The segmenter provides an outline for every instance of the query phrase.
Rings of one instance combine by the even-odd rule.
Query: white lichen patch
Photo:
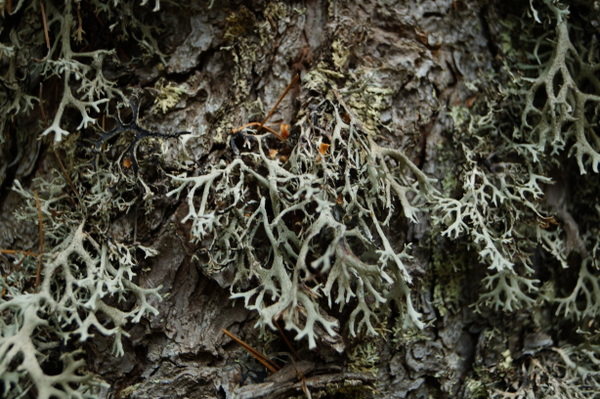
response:
[[[211,260],[206,270],[233,268],[236,277],[232,283],[232,298],[242,298],[247,308],[259,312],[259,326],[274,327],[273,320],[283,320],[287,329],[296,330],[296,339],[307,338],[311,348],[315,347],[321,330],[334,337],[340,321],[331,316],[329,309],[351,310],[346,324],[352,336],[363,329],[374,335],[375,309],[391,300],[396,300],[405,311],[406,320],[421,327],[420,314],[413,306],[409,286],[413,280],[406,263],[410,258],[406,250],[390,237],[388,230],[402,213],[410,221],[416,221],[420,203],[434,192],[430,180],[399,151],[377,145],[351,109],[339,100],[320,102],[296,124],[299,133],[283,144],[266,135],[240,134],[236,148],[239,153],[231,162],[223,161],[197,176],[173,176],[181,185],[167,195],[186,195],[189,211],[183,221],[192,221],[191,232],[195,240],[204,244]],[[348,123],[343,121],[342,114],[352,115]]]
[[[84,370],[85,361],[79,351],[67,351],[57,358],[58,345],[71,345],[88,340],[96,333],[114,337],[113,353],[120,357],[123,353],[121,337],[126,334],[123,328],[127,322],[137,323],[145,315],[158,313],[148,301],[150,296],[158,296],[158,289],[143,288],[133,283],[135,260],[132,254],[133,249],[121,244],[97,243],[84,230],[85,223],[81,223],[52,250],[44,255],[43,277],[37,292],[24,293],[10,285],[2,285],[6,292],[0,302],[0,378],[3,382],[2,397],[14,397],[25,394],[34,387],[38,398],[87,398],[94,397],[89,389],[90,377]],[[135,297],[135,305],[131,308],[123,302]],[[49,368],[61,369],[60,373],[47,372]]]

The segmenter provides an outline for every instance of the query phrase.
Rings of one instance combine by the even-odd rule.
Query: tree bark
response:
[[[489,269],[469,244],[449,240],[434,228],[429,205],[425,202],[413,221],[399,200],[384,233],[397,253],[407,246],[412,257],[406,267],[411,279],[408,289],[424,327],[420,329],[405,323],[406,308],[389,301],[378,310],[375,337],[360,329],[353,337],[348,326],[350,311],[317,299],[331,318],[340,321],[335,340],[320,323],[316,350],[292,331],[256,327],[262,319],[240,299],[231,299],[236,283],[236,268],[210,269],[219,255],[206,250],[207,241],[196,240],[189,203],[183,195],[172,195],[175,176],[201,176],[220,162],[230,163],[248,143],[231,132],[249,122],[262,122],[296,75],[300,76],[265,125],[286,136],[276,125],[288,124],[292,141],[302,118],[311,118],[316,97],[336,104],[346,122],[361,127],[392,171],[410,164],[405,173],[416,187],[420,174],[434,180],[435,190],[454,184],[453,198],[462,197],[461,185],[448,179],[458,168],[451,164],[461,150],[451,109],[472,109],[474,103],[503,95],[477,92],[475,83],[492,74],[502,75],[504,22],[525,14],[528,6],[469,1],[347,2],[308,0],[301,2],[247,1],[160,3],[160,11],[152,12],[151,4],[133,8],[141,25],[161,28],[140,41],[157,47],[152,57],[141,54],[133,39],[121,43],[112,37],[116,61],[106,60],[102,71],[133,103],[116,97],[97,113],[99,128],[74,129],[82,119],[75,112],[64,117],[71,133],[60,142],[52,143],[52,133],[39,141],[36,120],[46,121],[55,108],[47,97],[27,115],[6,125],[1,151],[0,248],[36,251],[39,238],[34,202],[30,202],[27,223],[16,220],[12,214],[23,207],[22,195],[10,189],[18,181],[27,190],[48,197],[39,179],[66,175],[63,194],[75,198],[93,193],[89,175],[105,169],[123,176],[113,185],[120,198],[134,205],[82,212],[81,221],[108,227],[87,230],[96,242],[118,242],[155,249],[157,256],[146,257],[136,248],[135,285],[146,288],[160,287],[158,296],[149,296],[150,303],[158,312],[124,325],[123,356],[111,355],[115,337],[98,333],[84,342],[69,341],[61,351],[83,348],[86,369],[104,383],[98,397],[141,398],[280,398],[296,396],[380,398],[526,396],[523,371],[558,364],[559,340],[575,340],[550,329],[556,305],[546,304],[505,313],[492,307],[476,307]],[[84,16],[88,47],[98,46],[91,34],[107,35],[103,25],[112,19],[99,12],[94,22],[91,2],[71,13]],[[275,361],[282,370],[272,374],[222,331],[226,329]],[[557,223],[572,228],[568,238],[574,248],[586,248],[573,215],[566,211]],[[155,136],[132,132],[97,139],[103,133],[132,123]],[[129,310],[139,305],[131,295],[123,301],[111,296],[106,303]],[[5,253],[3,277],[13,269],[15,260]],[[60,78],[41,79],[46,86],[60,91]],[[120,115],[120,122],[102,122],[102,115]],[[273,157],[284,156],[284,144],[277,144]],[[541,250],[536,251],[535,269],[543,263]],[[45,224],[60,214],[43,214]],[[458,271],[447,270],[446,264],[460,265]],[[129,150],[132,140],[139,140],[139,146]],[[318,149],[324,157],[330,144]],[[597,289],[597,269],[591,271]],[[578,268],[568,276],[576,281]],[[189,132],[173,138],[166,134]],[[547,380],[530,384],[548,386]],[[419,200],[409,193],[408,202]],[[34,291],[32,282],[24,290]]]

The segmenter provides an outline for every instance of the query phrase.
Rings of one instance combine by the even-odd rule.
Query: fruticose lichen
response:
[[[468,235],[473,246],[490,272],[484,283],[490,291],[482,296],[482,301],[495,307],[509,310],[532,303],[540,285],[533,275],[531,252],[540,245],[565,268],[568,244],[559,238],[562,227],[557,227],[556,217],[568,218],[568,212],[543,202],[549,187],[555,182],[551,175],[557,167],[557,158],[561,153],[574,154],[581,173],[587,173],[586,163],[597,173],[596,151],[589,143],[597,135],[592,128],[590,109],[600,107],[600,96],[586,93],[593,87],[600,89],[595,80],[589,77],[589,72],[597,70],[598,65],[584,61],[596,57],[591,52],[582,58],[570,40],[568,34],[567,11],[554,3],[547,2],[556,23],[556,44],[545,56],[546,62],[539,66],[539,76],[535,78],[512,76],[513,82],[490,89],[474,112],[458,107],[451,112],[461,140],[455,147],[462,155],[460,176],[462,193],[460,198],[439,197],[435,204],[434,223],[442,226],[441,235],[454,239]],[[525,100],[520,115],[521,124],[518,128],[505,120],[510,113],[519,109],[519,95]],[[537,40],[533,59],[541,60],[540,49],[548,46],[546,35]],[[500,95],[491,95],[495,89]],[[573,71],[581,71],[576,76]]]
[[[76,348],[78,343],[85,342],[96,333],[114,337],[114,352],[118,357],[123,354],[121,338],[125,333],[123,328],[127,322],[138,322],[144,316],[158,311],[146,301],[150,295],[158,296],[157,289],[141,288],[132,281],[136,264],[133,247],[111,242],[99,243],[84,231],[85,221],[72,231],[48,253],[43,254],[44,266],[43,278],[38,290],[27,293],[20,273],[13,274],[3,281],[4,299],[0,303],[0,363],[1,391],[3,397],[19,397],[33,390],[38,398],[72,398],[95,397],[86,388],[92,377],[81,370],[85,363],[80,352],[74,349],[61,354],[60,345]],[[136,306],[128,310],[129,306],[123,302],[129,301],[134,294]],[[49,371],[53,369],[62,370],[58,373]]]
[[[551,10],[551,20],[544,23],[555,23],[555,28],[537,40],[535,49],[530,56],[530,61],[536,61],[540,64],[538,77],[524,79],[531,84],[528,88],[525,103],[525,107],[521,115],[522,133],[529,135],[527,141],[535,145],[538,152],[543,152],[548,145],[552,154],[560,154],[568,146],[568,153],[575,156],[579,169],[583,175],[590,167],[595,173],[599,173],[600,157],[600,142],[597,131],[597,114],[600,101],[600,80],[598,76],[600,69],[600,59],[598,55],[598,36],[592,35],[589,42],[572,42],[571,37],[578,28],[569,24],[569,9],[558,2],[544,1],[545,5]],[[541,23],[540,17],[532,4],[536,22]],[[539,101],[540,95],[545,100]],[[550,41],[549,34],[554,36]]]
[[[260,314],[258,325],[274,327],[273,320],[283,320],[287,329],[295,330],[297,339],[308,338],[310,348],[315,347],[322,330],[329,336],[336,336],[339,323],[332,315],[334,306],[350,312],[346,323],[352,336],[363,328],[374,335],[375,308],[395,299],[405,311],[406,320],[422,327],[418,312],[413,305],[409,287],[412,281],[407,248],[390,239],[401,211],[411,221],[417,220],[417,204],[434,191],[430,180],[400,151],[379,146],[338,94],[330,99],[315,97],[305,115],[295,125],[296,132],[283,143],[269,135],[241,133],[232,138],[233,151],[238,153],[231,161],[209,166],[197,176],[172,176],[181,186],[167,195],[179,195],[187,191],[188,214],[182,221],[192,221],[192,237],[205,247],[211,261],[205,268],[213,273],[229,267],[235,271],[231,297],[243,299],[246,307]]]
[[[120,88],[105,76],[107,60],[114,61],[114,50],[97,47],[83,31],[83,20],[108,16],[113,28],[123,28],[115,14],[130,7],[114,1],[110,7],[103,2],[47,1],[31,2],[21,1],[0,4],[3,13],[0,82],[7,90],[1,90],[0,142],[26,144],[25,133],[32,130],[37,139],[52,136],[56,160],[40,178],[11,181],[13,190],[22,197],[22,204],[14,217],[26,225],[36,221],[39,226],[39,251],[2,248],[3,266],[0,287],[0,396],[7,398],[97,398],[97,388],[106,383],[92,375],[86,367],[83,345],[97,334],[113,337],[113,353],[120,357],[124,353],[122,337],[127,336],[125,325],[158,312],[149,302],[159,300],[158,288],[145,288],[135,283],[139,255],[154,256],[155,251],[112,232],[111,218],[126,211],[139,202],[140,195],[120,182],[122,177],[105,169],[93,170],[92,164],[84,155],[74,133],[96,124],[96,118],[108,110],[109,100],[123,101],[125,97]],[[31,112],[37,106],[43,127],[31,123],[24,127],[21,117]],[[133,17],[125,34],[137,34],[142,24]],[[140,44],[146,43],[152,28],[146,27],[140,35]],[[19,154],[11,161],[16,163],[25,150],[19,147]],[[64,153],[66,166],[60,160]],[[92,29],[99,27],[87,24]]]
[[[81,121],[77,129],[85,128],[91,123],[95,123],[95,118],[90,116],[89,110],[100,111],[99,106],[107,102],[114,96],[120,94],[113,84],[104,77],[102,66],[106,56],[111,55],[111,51],[98,50],[91,52],[77,52],[72,49],[71,38],[75,25],[75,18],[71,2],[67,1],[64,5],[64,10],[58,11],[51,2],[47,2],[48,12],[49,17],[47,23],[48,29],[52,29],[55,24],[59,27],[56,38],[48,50],[47,59],[43,68],[42,73],[47,76],[54,75],[59,76],[62,81],[62,95],[52,123],[43,131],[42,135],[53,134],[56,142],[60,141],[70,133],[61,126],[62,120],[67,107],[75,108],[81,116]],[[83,59],[90,59],[92,62],[82,62]],[[76,87],[76,93],[71,87]]]
[[[484,331],[478,341],[474,370],[465,387],[478,395],[496,397],[597,396],[600,386],[600,336],[595,320],[600,313],[599,257],[600,253],[600,204],[598,200],[600,85],[596,3],[531,0],[526,15],[507,15],[498,39],[497,69],[468,84],[474,99],[446,111],[455,125],[439,148],[447,160],[428,161],[433,172],[446,175],[440,183],[429,178],[399,149],[382,145],[381,132],[394,126],[382,126],[380,115],[389,106],[390,89],[369,80],[379,72],[359,65],[348,75],[353,42],[370,32],[357,24],[355,35],[337,35],[330,44],[331,61],[321,60],[303,76],[303,92],[309,93],[286,140],[249,129],[227,136],[226,128],[239,104],[247,114],[260,113],[260,99],[251,105],[253,79],[271,71],[255,56],[271,41],[272,27],[295,11],[283,3],[272,3],[266,12],[278,18],[260,19],[247,7],[229,11],[223,22],[224,50],[233,63],[231,108],[220,110],[214,143],[227,145],[215,162],[163,177],[171,199],[184,198],[193,239],[200,245],[206,275],[232,271],[231,296],[258,314],[257,326],[273,328],[277,319],[313,348],[322,340],[333,342],[343,327],[354,337],[362,331],[377,335],[382,308],[395,301],[401,315],[394,323],[392,342],[407,346],[423,338],[424,319],[419,309],[423,285],[415,281],[415,271],[438,274],[433,300],[441,317],[462,311],[464,275],[475,270],[483,277],[475,306],[494,323],[498,311],[529,316],[531,327],[554,334],[538,346],[514,349],[498,327]],[[13,188],[25,199],[19,220],[43,222],[41,253],[12,251],[13,268],[0,281],[0,393],[6,397],[93,397],[94,379],[85,370],[79,346],[96,333],[113,336],[115,354],[123,354],[124,325],[156,312],[148,301],[159,294],[156,288],[144,288],[135,283],[137,250],[153,256],[154,251],[110,233],[115,217],[143,205],[136,183],[144,185],[143,200],[149,201],[154,193],[152,185],[127,175],[125,153],[136,170],[135,142],[113,143],[96,169],[80,161],[74,132],[96,125],[96,118],[113,110],[114,100],[126,101],[123,89],[115,83],[124,68],[111,68],[116,52],[89,42],[82,20],[98,18],[119,41],[131,40],[140,46],[129,61],[166,60],[155,39],[156,27],[141,23],[128,2],[20,1],[11,7],[1,4],[10,19],[0,31],[0,103],[0,143],[14,139],[5,133],[9,124],[20,138],[25,132],[13,120],[39,109],[41,136],[50,136],[59,152],[68,154],[67,172],[51,172],[31,183],[40,196],[17,180]],[[176,106],[182,89],[158,80],[155,106],[163,112]],[[409,225],[432,226],[427,245],[405,236]],[[411,264],[424,248],[432,254],[433,267]],[[445,251],[456,247],[463,257],[447,257]],[[110,139],[118,127],[101,138],[98,150]],[[370,350],[362,354],[374,364],[377,356]],[[41,281],[31,282],[41,264]],[[159,9],[161,2],[142,1]],[[331,16],[336,3],[329,2]]]
[[[458,106],[449,111],[455,126],[450,144],[454,150],[456,167],[453,173],[460,183],[446,187],[433,203],[433,223],[440,235],[457,243],[461,242],[478,254],[478,262],[487,269],[483,282],[485,290],[480,296],[476,309],[485,312],[495,308],[510,312],[521,309],[534,315],[540,312],[553,312],[550,318],[531,316],[536,320],[533,328],[551,332],[561,339],[521,354],[507,348],[505,359],[486,363],[479,374],[491,397],[587,397],[599,390],[600,362],[596,355],[600,345],[593,320],[599,316],[600,290],[598,264],[600,205],[598,201],[598,165],[600,161],[597,119],[600,109],[600,82],[597,77],[600,68],[597,33],[587,36],[589,19],[595,18],[590,4],[576,3],[568,7],[560,1],[530,1],[529,17],[507,17],[502,35],[499,58],[503,64],[496,73],[482,74],[478,82],[469,82],[478,98],[472,108]],[[502,339],[480,349],[498,352]],[[578,339],[564,333],[574,325],[578,325]],[[583,340],[584,344],[572,345],[573,340]],[[534,25],[527,25],[527,18],[534,20]]]
[[[3,294],[0,300],[0,391],[3,397],[22,397],[29,394],[41,398],[72,398],[95,397],[95,387],[102,383],[86,371],[81,346],[96,334],[113,337],[113,354],[123,356],[122,337],[128,335],[124,328],[127,323],[138,323],[142,318],[159,312],[148,302],[160,299],[158,288],[143,288],[136,283],[139,252],[146,257],[155,255],[157,251],[129,241],[111,226],[111,218],[126,211],[139,202],[139,197],[125,198],[120,178],[105,171],[92,171],[92,164],[85,164],[71,165],[71,174],[63,174],[57,171],[44,178],[34,180],[35,193],[23,187],[19,181],[15,181],[13,189],[25,199],[20,211],[14,216],[26,223],[35,220],[40,224],[40,253],[34,254],[24,251],[15,251],[13,269],[0,282]],[[31,277],[37,274],[42,277],[33,286]]]
[[[80,122],[75,131],[96,124],[96,118],[111,99],[125,99],[123,91],[105,75],[107,63],[115,58],[115,49],[99,48],[83,52],[79,49],[99,46],[86,33],[83,26],[87,18],[107,18],[111,23],[110,29],[123,41],[132,38],[142,49],[144,56],[163,56],[153,36],[154,28],[141,23],[127,2],[113,2],[111,6],[100,1],[94,1],[84,4],[80,2],[64,1],[61,5],[51,1],[33,2],[20,0],[10,5],[3,2],[0,6],[7,19],[2,36],[7,38],[0,46],[2,72],[0,82],[5,89],[1,91],[2,111],[0,118],[0,143],[4,140],[5,127],[8,120],[20,114],[29,114],[35,105],[40,107],[43,119],[52,114],[52,120],[44,126],[41,135],[51,135],[56,143],[70,134],[65,122],[69,110],[74,110]],[[155,9],[160,8],[157,0]],[[125,15],[128,19],[119,21]]]

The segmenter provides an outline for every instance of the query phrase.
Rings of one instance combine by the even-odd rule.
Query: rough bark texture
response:
[[[63,214],[76,214],[78,198],[91,194],[96,187],[89,176],[100,168],[121,177],[103,190],[118,192],[119,201],[131,201],[131,204],[95,209],[92,204],[79,213],[91,243],[81,237],[82,248],[106,243],[124,243],[135,259],[133,282],[142,289],[159,287],[159,297],[148,294],[149,305],[158,311],[153,315],[149,310],[137,323],[129,319],[120,327],[130,335],[123,338],[123,356],[113,356],[114,335],[96,333],[84,343],[73,339],[55,346],[56,357],[80,347],[86,360],[84,368],[106,383],[96,392],[101,398],[303,398],[307,389],[317,398],[357,397],[362,398],[486,397],[513,393],[520,398],[531,392],[525,380],[529,374],[533,386],[570,386],[557,382],[566,374],[538,372],[559,362],[561,341],[576,342],[574,335],[551,329],[555,305],[540,303],[504,313],[495,306],[472,306],[480,300],[481,285],[488,271],[485,257],[468,245],[440,238],[443,230],[432,228],[431,214],[420,210],[417,223],[411,222],[399,204],[385,231],[397,253],[409,243],[411,258],[406,269],[412,278],[409,292],[424,325],[422,330],[405,323],[406,310],[392,301],[380,308],[375,328],[379,335],[371,337],[363,328],[354,338],[348,331],[349,310],[327,307],[325,298],[320,299],[323,309],[340,322],[335,339],[320,324],[316,349],[309,349],[307,339],[294,340],[295,334],[256,326],[261,321],[241,300],[231,300],[231,290],[236,287],[234,268],[210,269],[214,255],[205,250],[206,241],[194,241],[190,203],[176,195],[166,195],[178,186],[171,179],[185,172],[189,177],[205,174],[211,166],[234,158],[232,129],[257,120],[260,123],[297,73],[300,77],[266,125],[295,124],[308,112],[311,99],[322,98],[348,108],[345,117],[358,119],[366,134],[382,147],[401,151],[440,191],[452,186],[450,196],[461,198],[461,186],[448,180],[461,167],[454,164],[465,136],[452,136],[456,118],[452,119],[451,109],[471,108],[478,97],[485,103],[491,95],[477,92],[482,75],[501,74],[505,27],[498,22],[527,12],[527,5],[505,5],[476,1],[274,2],[248,1],[160,3],[160,11],[152,12],[150,4],[135,10],[139,40],[158,47],[151,56],[139,51],[134,37],[118,42],[103,26],[113,19],[95,11],[90,1],[65,12],[74,14],[73,32],[83,14],[84,44],[76,48],[81,52],[99,48],[118,49],[102,66],[107,79],[117,82],[113,101],[90,113],[106,131],[135,119],[128,107],[116,108],[120,92],[139,105],[139,126],[161,134],[190,131],[176,138],[124,136],[98,141],[100,128],[76,128],[82,117],[76,112],[66,113],[62,124],[73,133],[51,142],[60,135],[53,130],[39,140],[39,120],[46,130],[57,111],[62,85],[61,76],[44,80],[35,76],[29,84],[34,94],[43,80],[44,94],[26,117],[20,116],[6,123],[0,148],[0,248],[38,252],[37,208],[31,193],[28,213],[21,220],[13,214],[23,208],[23,194],[12,190],[16,181],[30,193],[35,189],[46,199],[56,195],[36,179],[63,179],[63,191],[56,198],[71,197],[61,209],[45,208],[43,217],[48,233],[67,236],[58,226]],[[592,251],[578,234],[580,218],[568,211],[560,200],[549,200],[559,216],[547,222],[563,225],[572,248],[583,259]],[[226,329],[286,367],[273,375],[221,331]],[[35,292],[33,277],[8,283],[16,262],[12,254],[3,253],[3,277],[7,286],[22,284],[24,292]],[[531,250],[536,277],[543,282],[562,272],[546,268],[542,249]],[[125,303],[124,313],[141,306],[131,293],[122,302],[115,294],[105,300],[110,306]],[[576,167],[572,161],[563,171],[556,170],[558,192]],[[596,266],[589,265],[592,297],[599,297]],[[574,330],[587,322],[593,332],[593,316],[562,325]],[[491,170],[500,162],[520,162],[490,157],[480,162]],[[282,334],[289,338],[300,359],[292,360]],[[124,120],[111,126],[102,116],[120,114]],[[117,326],[119,318],[110,316],[99,321],[109,328]],[[29,259],[28,274],[34,277],[38,261]],[[25,23],[6,11],[5,23]],[[145,257],[138,245],[157,251],[156,256]],[[127,152],[130,141],[140,138],[139,147]],[[52,254],[53,237],[47,238],[45,252]],[[161,29],[150,34],[139,27],[153,26]],[[81,255],[71,255],[77,265],[85,263]],[[573,286],[579,268],[568,276]],[[126,250],[106,244],[109,252]],[[10,325],[11,307],[3,310]],[[44,342],[61,342],[50,335]],[[35,387],[25,395],[36,397]],[[11,386],[7,376],[2,387]]]

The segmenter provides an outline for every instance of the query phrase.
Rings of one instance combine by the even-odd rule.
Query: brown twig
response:
[[[38,291],[41,278],[41,274],[43,267],[44,238],[43,223],[43,216],[41,206],[41,202],[39,196],[37,188],[34,192],[38,217],[39,247],[37,257],[38,255],[38,265],[36,273],[35,286],[35,291]]]
[[[0,253],[10,255],[23,254],[21,255],[36,257],[38,256],[38,254],[30,251],[18,250],[0,249]]]
[[[264,126],[264,125],[274,113],[277,108],[282,101],[294,85],[298,82],[299,78],[299,74],[296,74],[292,80],[291,80],[283,94],[281,95],[275,105],[274,105],[269,113],[261,123],[258,128],[257,132],[261,130]]]
[[[249,353],[254,357],[270,371],[270,372],[275,373],[280,370],[280,367],[274,363],[262,353],[253,348],[248,344],[237,337],[233,334],[224,328],[222,330],[224,334],[225,334],[233,340],[240,345]]]
[[[276,132],[272,129],[266,126],[262,126],[259,122],[251,122],[232,130],[231,132],[233,133],[237,133],[251,126],[259,126],[259,129],[263,128],[265,129],[274,135],[281,139],[282,137]]]
[[[284,341],[286,345],[295,359],[299,359],[299,356],[297,352],[293,347],[291,343],[285,334],[285,333],[279,324],[277,320],[273,320],[275,325],[276,326],[278,330],[280,335]]]
[[[282,125],[282,129],[281,133],[278,133],[269,127],[265,126],[266,123],[274,113],[282,101],[289,92],[293,86],[297,83],[299,79],[299,75],[297,73],[290,82],[285,90],[276,103],[271,109],[269,113],[264,119],[261,123],[255,122],[248,123],[236,129],[232,129],[231,133],[236,133],[241,131],[248,127],[253,126],[257,126],[256,134],[258,133],[263,129],[267,130],[278,138],[282,141],[286,140],[288,135],[287,130],[288,125]],[[283,126],[287,126],[284,132]]]
[[[47,22],[47,18],[44,3],[43,1],[40,1],[40,6],[41,10],[43,27],[44,31],[45,40],[48,51],[50,51],[50,47],[51,49],[49,34]]]

